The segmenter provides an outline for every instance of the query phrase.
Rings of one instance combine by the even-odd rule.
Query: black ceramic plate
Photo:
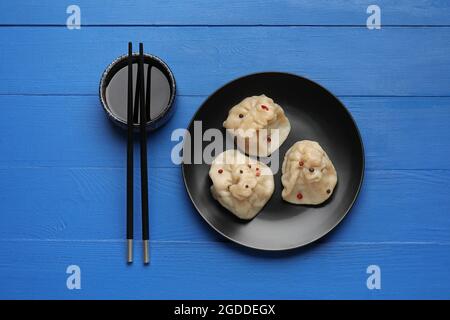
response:
[[[306,245],[322,237],[336,227],[349,211],[357,197],[362,183],[364,170],[364,154],[362,141],[357,127],[351,115],[340,101],[331,93],[316,83],[297,75],[273,72],[248,75],[230,82],[211,95],[202,105],[194,116],[188,129],[192,137],[194,130],[194,121],[202,121],[202,132],[210,128],[222,128],[222,123],[226,119],[229,109],[246,97],[256,95],[264,94],[270,97],[283,108],[291,123],[291,130],[287,139],[280,148],[280,168],[286,152],[296,141],[306,139],[318,141],[330,157],[338,173],[338,183],[331,198],[319,206],[310,206],[294,205],[281,200],[281,167],[275,175],[275,190],[273,196],[262,210],[253,220],[247,221],[240,220],[214,200],[210,192],[211,181],[208,175],[209,164],[182,164],[182,170],[187,191],[194,205],[203,218],[218,232],[230,240],[251,248],[266,250],[286,250]],[[204,141],[203,148],[209,143]]]

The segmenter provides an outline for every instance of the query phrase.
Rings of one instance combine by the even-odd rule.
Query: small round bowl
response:
[[[161,108],[161,112],[146,123],[146,130],[155,130],[167,122],[174,112],[174,102],[176,91],[176,83],[172,72],[166,63],[156,56],[149,54],[144,54],[144,64],[148,64],[158,69],[165,77],[169,83],[170,91],[170,97],[166,107]],[[127,128],[126,120],[118,115],[109,107],[106,96],[106,89],[114,75],[120,70],[128,66],[128,55],[125,54],[120,56],[113,61],[107,67],[104,71],[101,77],[99,87],[99,95],[101,104],[107,115],[114,123],[123,128]],[[139,57],[139,53],[133,53],[133,64],[138,62]],[[135,131],[139,131],[139,124],[134,122],[133,126]],[[137,85],[135,79],[133,79],[133,86]],[[124,94],[126,97],[127,93],[126,88],[124,88]],[[124,103],[125,110],[127,107],[126,103]]]

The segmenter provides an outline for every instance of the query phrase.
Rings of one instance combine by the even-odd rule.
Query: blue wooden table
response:
[[[0,298],[285,298],[289,299],[318,298],[450,298],[450,2],[444,1],[408,0],[301,1],[177,0],[59,1],[0,1]],[[319,242],[299,250],[278,254],[253,251],[228,242],[210,229],[193,208],[183,186],[180,168],[170,161],[170,152],[175,143],[170,139],[173,129],[185,128],[197,108],[216,88],[237,77],[259,71],[285,71],[305,76],[322,84],[342,100],[357,121],[366,149],[366,175],[362,191],[354,208],[338,228]],[[107,119],[98,100],[98,84],[101,73],[108,63],[125,52],[127,41],[144,42],[147,51],[159,56],[171,66],[177,80],[176,113],[167,125],[149,137],[151,266],[143,267],[140,244],[136,244],[135,264],[128,266],[125,262],[125,137]],[[81,10],[81,29],[69,30],[66,25],[67,7],[75,3]],[[366,8],[375,3],[381,10],[381,29],[368,30]],[[369,289],[367,267],[377,265],[381,272],[381,289]],[[67,285],[75,274],[81,282],[79,289]]]

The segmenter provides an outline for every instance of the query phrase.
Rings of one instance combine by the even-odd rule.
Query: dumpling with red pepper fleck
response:
[[[270,168],[261,162],[249,158],[238,150],[227,150],[216,157],[212,163],[210,168],[209,175],[212,181],[211,191],[214,198],[223,206],[239,218],[247,220],[254,218],[261,210],[271,197],[274,191],[274,181],[273,174]]]
[[[308,140],[303,140],[295,143],[287,152],[284,158],[282,169],[282,176],[281,180],[284,188],[282,192],[282,198],[286,201],[294,204],[317,205],[322,203],[328,199],[332,194],[337,183],[337,173],[333,164],[327,154],[317,142]]]
[[[244,99],[239,103],[231,108],[227,118],[223,124],[227,131],[232,137],[237,139],[237,144],[239,148],[247,154],[253,156],[268,156],[278,149],[286,139],[291,129],[290,123],[282,108],[271,99],[263,94],[259,96],[252,96]]]

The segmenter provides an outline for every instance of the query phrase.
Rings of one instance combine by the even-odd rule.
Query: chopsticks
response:
[[[133,107],[133,88],[132,49],[132,43],[128,42],[128,92],[127,115],[127,227],[126,231],[127,235],[127,262],[132,264],[133,258],[133,210]]]
[[[142,212],[142,237],[144,248],[144,263],[149,264],[148,242],[149,238],[148,211],[148,183],[147,160],[147,144],[146,123],[147,121],[145,105],[147,102],[144,101],[145,97],[144,68],[143,44],[139,43],[139,60],[140,82],[139,90],[140,88],[140,145],[141,167],[141,190]]]
[[[146,114],[147,109],[150,116],[150,92],[151,66],[148,67],[147,82],[147,92],[145,92],[144,69],[144,63],[143,44],[139,43],[138,71],[137,73],[134,116],[133,118],[133,71],[132,66],[133,62],[132,49],[132,43],[128,44],[128,93],[127,116],[127,197],[127,262],[130,263],[133,261],[133,169],[133,125],[137,120],[138,110],[139,112],[140,152],[141,170],[142,231],[143,249],[143,259],[145,264],[149,264],[149,240],[148,195],[148,179],[147,156],[147,134],[146,129],[147,119],[151,119]]]

